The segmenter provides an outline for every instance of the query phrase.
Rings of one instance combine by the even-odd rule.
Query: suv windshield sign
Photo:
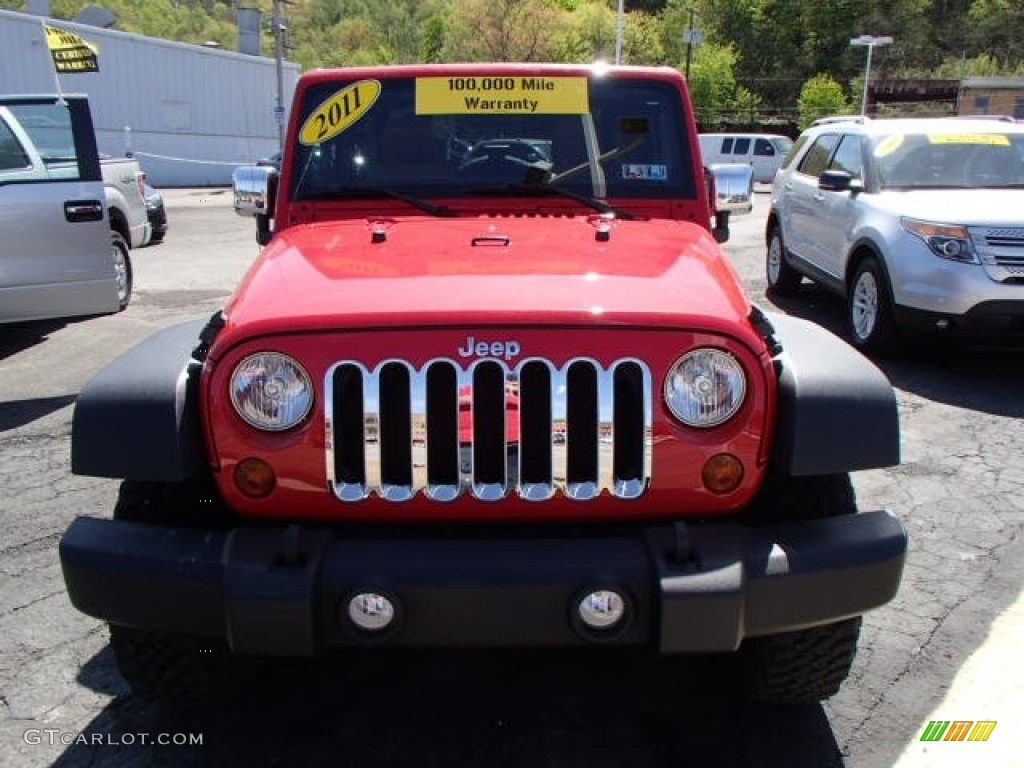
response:
[[[332,139],[353,125],[371,109],[381,92],[381,84],[375,80],[367,80],[354,83],[338,91],[316,108],[305,121],[299,133],[299,142],[308,146]]]
[[[415,111],[417,115],[462,114],[584,114],[589,112],[587,79],[582,77],[535,77],[467,76],[463,77],[429,77],[416,79]]]

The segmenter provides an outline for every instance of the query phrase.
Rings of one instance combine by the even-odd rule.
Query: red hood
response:
[[[326,222],[293,227],[276,236],[253,265],[226,310],[228,324],[216,346],[263,334],[336,328],[510,325],[517,324],[688,327],[736,336],[749,326],[745,319],[751,309],[734,272],[709,234],[694,224],[666,219],[613,222],[608,240],[597,239],[600,217],[481,217],[451,219],[416,217],[387,220],[384,242],[372,242],[374,225],[368,220]],[[757,344],[752,334],[746,341]]]

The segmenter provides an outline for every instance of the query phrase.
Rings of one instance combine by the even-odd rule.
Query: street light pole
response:
[[[867,50],[865,76],[860,114],[865,117],[867,111],[867,105],[873,47],[880,46],[889,45],[894,42],[894,38],[890,36],[880,36],[862,35],[849,41],[851,46],[866,46]]]

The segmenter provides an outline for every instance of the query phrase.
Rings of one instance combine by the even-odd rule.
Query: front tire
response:
[[[199,707],[212,698],[219,689],[226,670],[227,646],[222,638],[209,638],[143,629],[111,624],[110,629],[110,645],[121,674],[135,695],[179,708]],[[161,483],[126,481],[122,483],[113,516],[117,520],[184,527],[225,527],[230,519],[211,481],[192,480],[180,483]]]
[[[803,703],[820,701],[834,695],[848,676],[855,656],[861,623],[860,617],[772,636],[750,638],[744,641],[738,654],[743,695],[748,701],[760,703]],[[796,477],[770,473],[751,507],[744,516],[744,522],[753,525],[760,523],[819,519],[857,513],[855,493],[848,474]]]
[[[866,257],[858,264],[850,285],[847,305],[848,311],[848,325],[853,344],[863,352],[880,354],[892,351],[898,337],[886,276],[875,257]]]
[[[766,258],[766,279],[769,292],[782,296],[794,295],[798,290],[802,278],[800,274],[790,266],[786,260],[784,243],[780,227],[776,225],[772,227],[769,235]]]
[[[854,659],[861,625],[861,617],[783,634],[749,639],[740,648],[744,697],[750,702],[789,704],[818,702],[836,694],[848,676]]]

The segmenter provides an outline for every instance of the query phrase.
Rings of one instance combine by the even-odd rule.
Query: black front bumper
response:
[[[244,527],[224,532],[79,517],[71,525],[60,542],[60,557],[71,602],[82,612],[114,624],[224,638],[235,652],[277,655],[311,655],[330,648],[383,643],[406,646],[542,646],[595,644],[648,645],[664,653],[731,651],[746,637],[784,632],[857,615],[890,601],[898,587],[908,543],[902,525],[888,512],[878,511],[827,519],[752,528],[733,523],[654,525],[614,536],[427,538],[350,538],[325,527],[280,528]],[[615,589],[627,598],[624,625],[611,632],[591,632],[579,621],[576,607],[581,596],[598,589]],[[398,609],[390,629],[374,634],[354,627],[347,615],[348,602],[360,591],[387,595]]]
[[[1011,346],[1024,346],[1024,301],[1001,300],[984,302],[976,305],[963,315],[954,315],[897,305],[894,309],[897,324],[903,330],[913,335],[936,335],[961,341],[973,341]]]

